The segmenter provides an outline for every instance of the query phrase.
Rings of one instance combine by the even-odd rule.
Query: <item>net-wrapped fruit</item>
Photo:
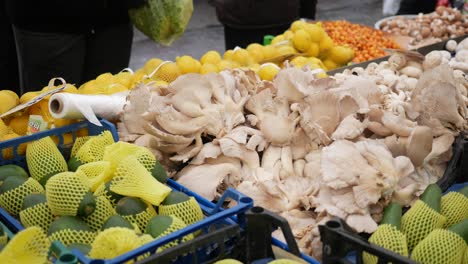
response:
[[[96,205],[96,200],[93,194],[89,190],[89,189],[75,173],[71,172],[62,172],[50,178],[46,185],[46,197],[51,210],[54,215],[87,216],[94,212]]]
[[[54,217],[47,203],[45,194],[41,193],[34,193],[25,197],[23,201],[23,208],[19,215],[21,223],[26,227],[37,226],[41,227],[45,231],[47,230],[54,219]]]
[[[61,216],[53,221],[48,230],[48,234],[50,241],[57,240],[67,246],[71,244],[83,244],[90,245],[93,241],[96,235],[92,230],[83,220],[78,217],[74,216]]]
[[[105,147],[114,143],[114,139],[110,131],[107,130],[96,136],[91,136],[87,139],[81,140],[80,142],[81,146],[77,146],[76,153],[73,153],[68,162],[68,169],[71,171],[75,171],[83,164],[99,161],[103,159]]]
[[[189,196],[184,193],[176,191],[172,191],[161,204],[158,209],[160,215],[175,216],[183,221],[187,225],[195,223],[202,220],[204,216],[199,204],[194,198]]]
[[[35,193],[44,193],[44,188],[39,182],[32,178],[26,178],[22,176],[18,175],[16,176],[11,176],[5,179],[0,187],[0,206],[13,215],[18,215],[22,208],[23,203],[23,199],[30,194]]]
[[[90,226],[93,231],[97,231],[100,230],[105,221],[111,216],[116,214],[115,210],[109,201],[103,196],[101,196],[96,198],[96,206],[94,212],[90,215],[86,217],[83,217],[83,220]]]
[[[118,214],[133,224],[137,225],[140,230],[145,230],[147,224],[152,217],[156,215],[156,212],[153,207],[145,202],[138,198],[132,197],[125,197],[120,199],[115,208],[117,213]]]
[[[68,167],[66,161],[53,141],[50,137],[44,137],[44,138],[31,142],[28,146],[26,150],[26,158],[28,167],[31,177],[35,179],[43,185],[45,185],[49,178],[58,173],[64,172],[68,171]]]
[[[181,229],[187,226],[183,221],[174,216],[158,215],[151,218],[146,227],[145,233],[151,235],[155,239],[161,238]],[[170,247],[178,245],[178,240],[172,241],[163,246],[157,249],[161,251]],[[189,234],[184,236],[181,241],[182,243],[187,241],[193,239],[193,234]]]
[[[23,230],[16,234],[11,240],[3,249],[0,253],[0,260],[4,263],[47,263],[49,250],[51,243],[42,229],[38,227],[30,227]]]

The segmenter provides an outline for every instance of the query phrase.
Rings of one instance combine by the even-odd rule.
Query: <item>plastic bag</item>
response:
[[[401,0],[384,0],[383,3],[383,14],[384,16],[388,16],[395,15],[398,11],[400,7]]]
[[[130,19],[135,26],[144,34],[153,40],[164,45],[170,45],[184,32],[193,12],[193,0],[147,0],[146,4],[138,8],[132,9],[129,10]]]

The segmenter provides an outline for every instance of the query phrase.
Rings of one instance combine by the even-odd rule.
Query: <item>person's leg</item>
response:
[[[300,14],[301,18],[305,18],[313,20],[315,19],[316,13],[317,0],[301,0],[300,3]]]
[[[20,81],[22,93],[40,90],[47,85],[50,79],[56,77],[62,77],[69,83],[81,83],[84,63],[85,45],[85,35],[76,34],[33,32],[14,27],[14,31],[20,71]]]
[[[0,2],[0,36],[2,36],[0,40],[0,89],[8,89],[20,94],[19,84],[18,67],[16,51],[14,38],[11,24],[6,15],[5,10],[4,2]]]
[[[111,72],[112,74],[116,74],[129,65],[133,36],[133,27],[130,23],[97,28],[93,34],[89,35],[87,39],[87,46],[85,68],[84,81],[88,81],[96,78],[100,74],[107,72]]]

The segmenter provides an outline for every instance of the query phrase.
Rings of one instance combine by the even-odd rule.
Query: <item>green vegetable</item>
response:
[[[184,193],[176,191],[172,191],[165,199],[161,204],[162,205],[171,205],[181,203],[189,200],[190,198],[189,196]]]
[[[17,165],[12,164],[6,165],[0,166],[0,181],[5,181],[3,180],[10,176],[22,176],[26,178],[30,177],[29,176],[25,170],[21,167]]]
[[[466,219],[462,221],[449,227],[448,230],[453,232],[457,234],[464,239],[467,244],[468,242],[468,219]]]
[[[141,7],[129,10],[130,19],[136,27],[147,36],[155,41],[165,45],[170,45],[184,32],[193,12],[193,0],[147,0],[146,4]]]
[[[152,176],[162,183],[166,183],[168,179],[167,173],[163,166],[161,165],[159,161],[156,161],[156,163],[151,172]]]
[[[24,183],[25,183],[27,179],[25,178],[24,177],[24,176],[17,175],[15,176],[11,176],[5,179],[3,183],[0,187],[0,194],[2,194],[6,192],[14,189],[20,186]]]
[[[162,234],[172,225],[173,219],[171,216],[159,215],[152,217],[146,226],[145,233],[150,235],[154,238],[158,237]]]
[[[421,195],[420,199],[424,202],[431,208],[437,212],[440,212],[442,192],[440,188],[437,184],[431,184],[426,187],[426,188],[422,195]]]
[[[79,205],[77,213],[78,216],[87,216],[91,215],[94,211],[96,207],[96,199],[92,193],[88,191],[84,196]]]
[[[49,236],[54,233],[61,230],[67,229],[81,231],[87,231],[92,232],[91,228],[81,219],[79,217],[73,216],[61,216],[52,222],[48,230],[48,234]]]
[[[50,173],[43,176],[39,181],[40,184],[44,186],[45,186],[48,180],[53,176],[61,172],[52,172],[54,173]]]
[[[393,202],[392,202],[385,208],[384,213],[382,220],[380,224],[389,224],[396,227],[400,231],[401,223],[402,209],[400,204]]]
[[[78,167],[82,165],[83,163],[75,157],[71,157],[67,163],[68,169],[70,171],[75,172],[78,168]]]
[[[39,193],[33,193],[24,197],[23,201],[22,210],[32,207],[38,204],[44,203],[48,203],[47,202],[45,194]]]
[[[132,224],[127,220],[121,216],[119,215],[114,215],[110,217],[104,222],[104,223],[101,229],[102,230],[104,230],[113,227],[120,227],[127,228],[133,230],[134,230],[134,228]]]
[[[124,216],[127,215],[135,215],[145,211],[147,208],[147,204],[140,199],[133,197],[125,197],[121,199],[120,199],[116,206],[116,210],[117,214]]]

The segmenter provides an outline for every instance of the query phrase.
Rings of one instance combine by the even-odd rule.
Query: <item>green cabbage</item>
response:
[[[153,40],[164,45],[171,45],[185,30],[193,12],[193,0],[147,0],[145,4],[141,7],[129,10],[130,19],[137,29]]]

